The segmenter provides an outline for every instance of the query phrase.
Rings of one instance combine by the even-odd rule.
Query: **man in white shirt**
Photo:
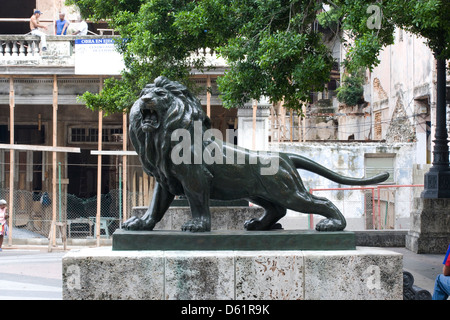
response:
[[[72,34],[76,35],[87,35],[88,30],[88,26],[85,20],[82,20],[80,16],[78,19],[79,23],[78,30]]]

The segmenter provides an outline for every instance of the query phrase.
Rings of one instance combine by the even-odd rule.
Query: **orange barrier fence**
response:
[[[376,186],[355,187],[339,188],[312,188],[309,190],[311,194],[319,192],[330,191],[366,191],[370,196],[371,208],[367,205],[369,201],[365,201],[364,213],[366,221],[366,229],[392,229],[394,222],[388,223],[387,221],[389,216],[395,220],[395,208],[390,208],[388,207],[395,203],[395,193],[400,188],[423,188],[425,185],[378,185]],[[314,229],[313,214],[309,214],[309,225],[310,229]],[[403,199],[404,202],[409,202],[412,204],[413,198],[411,195],[408,199]],[[382,204],[385,205],[384,222],[382,218],[382,210],[383,212]],[[382,194],[383,190],[390,190],[385,195]],[[371,217],[372,224],[368,223],[368,218]],[[370,216],[368,215],[368,211],[371,211]],[[388,198],[392,196],[392,200]],[[332,198],[331,201],[335,202]]]

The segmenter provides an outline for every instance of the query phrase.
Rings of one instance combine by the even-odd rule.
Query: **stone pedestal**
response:
[[[264,212],[264,208],[256,206],[246,206],[226,207],[210,206],[211,218],[211,230],[244,230],[244,225],[245,221],[262,216]],[[182,206],[178,207],[170,207],[160,222],[155,225],[155,230],[181,230],[182,225],[192,218],[190,207],[185,207]],[[148,209],[148,207],[134,207],[132,210],[132,216],[135,216],[139,218],[143,216]]]
[[[410,229],[406,237],[406,248],[416,253],[422,254],[422,253],[445,254],[446,251],[450,243],[450,199],[432,199],[416,198],[414,202],[414,208],[411,214],[411,220]]]
[[[101,247],[69,251],[63,258],[63,299],[134,299],[171,300],[315,300],[323,299],[334,300],[382,300],[403,299],[402,254],[376,248],[359,247],[355,250],[317,251],[301,251],[297,250],[277,251],[114,251],[110,248]]]

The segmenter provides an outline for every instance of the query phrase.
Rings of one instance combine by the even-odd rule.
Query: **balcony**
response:
[[[0,35],[0,74],[73,74],[75,63],[75,39],[105,39],[115,37],[110,35],[78,36],[73,36],[69,35],[65,36],[47,36],[47,51],[43,52],[39,51],[40,45],[40,37],[29,35]]]
[[[0,35],[0,75],[29,74],[58,74],[67,75],[74,74],[75,62],[75,40],[82,39],[88,40],[103,39],[110,39],[119,36],[113,35],[63,36],[47,36],[47,51],[43,52],[39,51],[40,45],[40,37],[29,35]],[[205,65],[209,67],[215,66],[214,70],[192,70],[192,74],[223,74],[226,64],[225,60],[219,57],[212,51],[205,49],[192,55],[193,58],[197,58],[202,55],[205,59]]]

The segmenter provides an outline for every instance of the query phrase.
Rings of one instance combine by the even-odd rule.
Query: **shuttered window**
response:
[[[370,177],[383,172],[388,172],[390,176],[383,184],[395,184],[395,154],[365,154],[365,177]]]
[[[69,143],[98,143],[98,128],[76,127],[69,127]],[[102,130],[102,142],[107,143],[121,143],[122,139],[123,129],[120,127],[104,127]]]

